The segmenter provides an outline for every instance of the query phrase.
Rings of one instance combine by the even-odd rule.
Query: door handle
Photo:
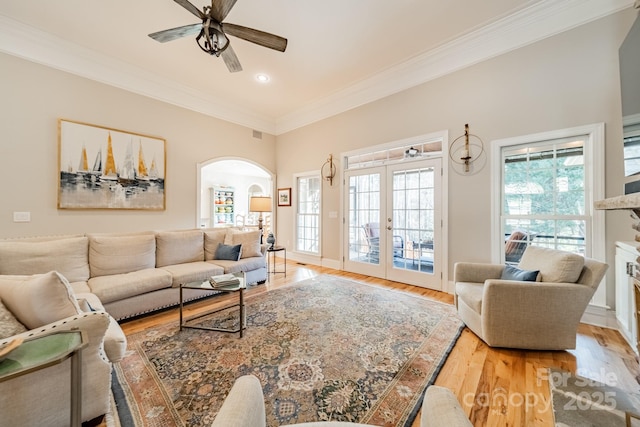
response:
[[[392,230],[392,228],[389,224],[389,226],[387,226],[387,230]]]

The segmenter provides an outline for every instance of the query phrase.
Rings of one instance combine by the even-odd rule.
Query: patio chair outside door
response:
[[[442,290],[440,245],[441,235],[441,189],[440,158],[408,162],[401,162],[387,166],[345,171],[345,203],[346,221],[344,270],[435,289]]]

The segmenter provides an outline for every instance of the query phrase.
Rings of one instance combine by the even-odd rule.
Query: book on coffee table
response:
[[[225,275],[212,276],[209,281],[209,282],[213,288],[217,288],[237,285],[240,284],[240,280],[232,274],[223,274]]]

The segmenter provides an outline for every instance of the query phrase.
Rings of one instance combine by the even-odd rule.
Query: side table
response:
[[[82,365],[81,350],[89,343],[85,331],[76,330],[58,332],[27,340],[5,357],[0,363],[0,383],[61,363],[67,359],[71,359],[71,401],[70,423],[71,427],[81,427]]]
[[[286,248],[282,246],[273,246],[275,247],[270,247],[266,249],[267,253],[267,280],[270,281],[270,275],[278,273],[284,273],[284,277],[286,277]],[[284,257],[283,270],[277,272],[276,267],[275,256],[277,252],[284,252]]]

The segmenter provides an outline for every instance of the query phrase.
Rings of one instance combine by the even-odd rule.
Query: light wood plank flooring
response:
[[[554,426],[546,372],[546,368],[558,368],[595,379],[602,379],[603,375],[615,375],[618,387],[630,391],[639,392],[640,368],[634,352],[616,330],[582,324],[579,330],[577,349],[568,351],[525,351],[489,348],[468,329],[464,330],[436,380],[436,384],[447,387],[456,394],[470,420],[476,426]],[[280,274],[272,275],[270,282],[247,290],[248,295],[269,291],[320,274],[330,274],[417,294],[440,301],[453,304],[453,296],[445,293],[362,275],[302,264],[291,261],[287,262],[287,276]],[[123,330],[128,334],[168,322],[178,322],[178,309],[170,310],[121,323]],[[225,303],[225,295],[212,300],[200,301],[187,306],[187,314],[193,314],[216,305]],[[412,426],[419,427],[419,416]]]

